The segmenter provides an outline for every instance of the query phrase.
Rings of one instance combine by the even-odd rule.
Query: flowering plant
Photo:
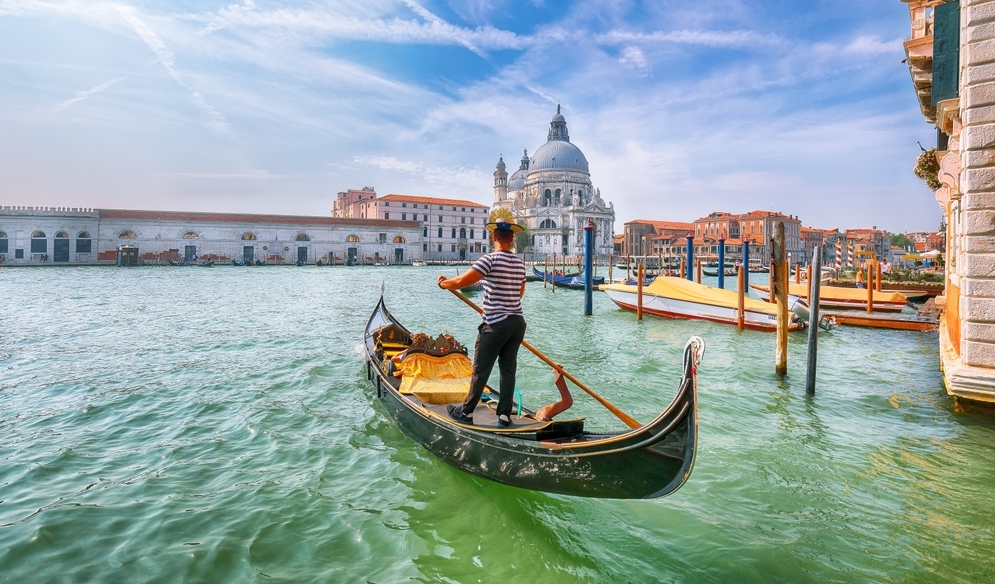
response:
[[[927,187],[934,191],[938,190],[942,185],[937,177],[939,168],[939,164],[936,158],[936,148],[922,151],[917,158],[913,174],[924,181]]]

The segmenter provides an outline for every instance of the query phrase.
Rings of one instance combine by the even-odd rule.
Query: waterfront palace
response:
[[[940,354],[946,389],[959,403],[982,402],[995,405],[995,230],[995,53],[995,0],[901,0],[908,5],[911,33],[903,44],[914,91],[911,97],[917,100],[925,120],[936,128],[935,162],[938,166],[935,200],[946,215],[947,233],[944,295],[936,300],[944,308],[940,321]]]
[[[207,260],[270,263],[405,263],[422,249],[422,229],[417,221],[246,214],[0,206],[0,265],[36,264],[114,264],[120,247],[136,248],[143,264],[164,264],[171,261]]]

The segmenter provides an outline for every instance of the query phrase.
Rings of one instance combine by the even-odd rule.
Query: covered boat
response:
[[[541,421],[535,413],[517,403],[510,427],[498,427],[491,400],[482,400],[473,413],[474,424],[464,424],[451,419],[445,410],[448,403],[462,403],[470,380],[459,375],[466,372],[468,358],[457,350],[435,362],[424,357],[413,365],[405,364],[401,377],[395,375],[393,355],[410,349],[414,335],[391,315],[381,298],[369,319],[365,332],[366,372],[383,407],[404,434],[450,465],[474,475],[521,488],[577,496],[612,498],[654,498],[671,494],[687,480],[694,463],[697,435],[696,367],[704,351],[704,341],[693,336],[685,347],[683,371],[674,400],[655,420],[641,426],[633,421],[627,431],[608,433],[585,431],[583,419]],[[484,395],[498,395],[496,389],[488,388]]]
[[[819,292],[819,307],[827,309],[849,309],[866,310],[868,290],[864,288],[852,288],[822,285]],[[872,299],[872,311],[877,312],[901,312],[908,302],[904,294],[897,292],[882,292],[874,291]],[[809,286],[806,282],[801,284],[789,284],[788,295],[808,302]],[[766,297],[769,297],[769,287],[760,285],[749,286]]]
[[[585,275],[581,273],[566,274],[562,275],[548,273],[533,267],[534,274],[542,281],[553,281],[557,287],[567,287],[577,289],[583,289],[585,286]],[[602,285],[605,281],[604,276],[594,276],[592,279],[592,285]]]
[[[643,288],[642,310],[648,314],[674,318],[697,319],[735,325],[738,321],[738,294],[733,291],[713,287],[676,277],[656,277],[653,282]],[[776,330],[777,318],[776,305],[749,298],[744,298],[744,326],[751,329],[770,331]],[[638,291],[636,285],[612,284],[601,287],[619,307],[636,311]],[[805,329],[804,315],[807,310],[801,314],[791,313],[789,331]]]
[[[702,271],[703,275],[713,277],[718,277],[718,266],[712,267],[702,267]],[[727,267],[724,271],[724,276],[727,277],[737,276],[738,272],[736,268]]]

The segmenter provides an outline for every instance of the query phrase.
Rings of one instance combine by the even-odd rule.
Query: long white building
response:
[[[116,263],[119,248],[126,246],[136,248],[143,264],[165,263],[169,260],[213,259],[221,262],[304,263],[358,264],[365,263],[408,263],[422,252],[422,229],[418,221],[297,216],[101,209],[3,206],[0,210],[0,265],[79,264]]]

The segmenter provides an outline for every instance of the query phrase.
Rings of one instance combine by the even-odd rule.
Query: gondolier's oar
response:
[[[573,383],[579,387],[604,406],[631,428],[638,428],[642,425],[620,410],[574,377],[526,341],[523,340],[522,345],[551,367]],[[482,309],[457,290],[449,290],[455,295],[477,312],[482,314]]]

